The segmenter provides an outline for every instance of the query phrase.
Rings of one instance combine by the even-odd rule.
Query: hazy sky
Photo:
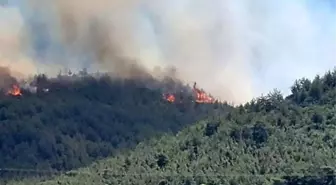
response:
[[[189,82],[195,79],[204,87],[214,92],[221,92],[215,86],[225,86],[233,94],[248,99],[261,93],[265,93],[274,88],[278,88],[287,94],[290,87],[295,79],[303,77],[313,78],[317,73],[322,74],[336,65],[336,0],[145,0],[134,9],[130,8],[128,13],[134,16],[130,33],[137,39],[128,42],[135,48],[127,52],[148,66],[165,63],[174,64],[187,74],[184,79]],[[65,53],[66,49],[62,48],[55,37],[51,38],[49,31],[58,28],[53,23],[55,17],[48,13],[51,9],[46,6],[33,16],[22,0],[8,0],[9,8],[0,8],[0,28],[9,27],[8,32],[1,31],[0,39],[7,38],[6,34],[12,34],[10,30],[19,30],[23,27],[30,27],[31,48],[23,51],[36,57],[48,53],[53,57],[58,56],[58,60],[63,61],[70,66],[82,67],[91,62],[74,63],[69,62],[60,56],[69,57]],[[71,2],[87,2],[85,1],[67,0]],[[43,2],[54,2],[51,0],[40,1]],[[115,25],[125,26],[121,22]],[[191,71],[192,66],[196,71]]]

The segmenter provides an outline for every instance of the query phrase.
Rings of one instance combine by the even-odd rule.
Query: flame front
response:
[[[214,99],[206,94],[207,93],[203,92],[196,91],[196,102],[201,103],[214,103]]]
[[[9,90],[8,90],[7,94],[15,96],[21,96],[22,95],[20,87],[17,85],[13,85],[11,89]]]
[[[213,103],[215,102],[214,98],[213,98],[209,95],[208,95],[203,91],[199,90],[201,89],[196,88],[196,83],[195,81],[194,86],[193,88],[196,96],[196,100],[195,101],[199,103]]]
[[[194,93],[195,102],[200,103],[215,103],[216,100],[205,92],[204,91],[197,88],[196,87],[196,83],[194,83],[193,91]],[[169,94],[163,94],[163,99],[165,99],[167,101],[172,103],[177,101],[176,100],[175,95],[171,93],[167,93]]]
[[[162,95],[165,97],[163,98],[170,102],[172,103],[175,102],[175,96],[172,94],[168,94],[166,95]]]

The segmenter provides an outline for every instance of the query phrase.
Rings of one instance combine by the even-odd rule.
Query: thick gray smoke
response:
[[[261,93],[265,93],[274,88],[278,88],[285,93],[296,78],[308,77],[332,68],[336,61],[336,25],[335,0],[316,1],[312,0],[207,0],[111,0],[29,0],[23,1],[17,0],[11,8],[2,8],[2,11],[11,11],[11,16],[0,16],[0,26],[8,28],[0,31],[0,38],[5,40],[6,44],[0,43],[1,64],[7,65],[24,74],[31,72],[58,72],[59,66],[77,69],[85,67],[94,70],[105,70],[124,77],[135,76],[130,66],[136,65],[152,73],[154,66],[176,66],[178,77],[188,83],[195,81],[204,89],[219,98],[238,103],[247,101]]]

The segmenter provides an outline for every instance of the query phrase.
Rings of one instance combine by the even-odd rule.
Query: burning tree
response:
[[[196,83],[195,81],[193,88],[196,98],[196,100],[195,101],[199,103],[214,103],[215,101],[215,99],[202,90],[201,90],[197,88],[196,87]]]
[[[176,99],[174,94],[169,93],[167,94],[163,94],[163,98],[169,102],[173,103],[174,101],[175,103],[175,99]]]
[[[22,93],[20,87],[16,84],[12,85],[12,86],[7,92],[8,95],[17,96],[22,96]]]
[[[204,91],[197,88],[196,86],[196,82],[195,82],[192,90],[194,98],[194,101],[198,103],[215,103],[216,100],[210,95],[209,95],[205,92]],[[177,93],[165,93],[167,94],[163,94],[163,98],[167,101],[172,103],[177,101],[176,100]]]

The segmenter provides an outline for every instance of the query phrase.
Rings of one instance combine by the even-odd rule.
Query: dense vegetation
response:
[[[224,111],[221,115],[207,118],[187,128],[175,135],[166,134],[159,138],[141,142],[133,151],[125,151],[114,157],[96,162],[88,167],[65,173],[50,180],[45,180],[43,184],[52,185],[116,184],[163,185],[173,184],[180,185],[195,185],[201,184],[214,185],[223,184],[227,185],[256,184],[289,185],[336,185],[336,179],[336,70],[321,77],[317,76],[314,80],[303,79],[296,81],[292,88],[292,94],[285,98],[276,90],[265,96],[259,97],[244,105]],[[42,181],[40,178],[8,183],[15,185],[23,184],[32,185]]]
[[[37,92],[31,92],[23,89],[23,95],[19,97],[15,96],[2,95],[0,99],[0,169],[68,170],[86,165],[97,159],[113,155],[122,149],[133,147],[138,143],[164,132],[175,133],[185,126],[214,113],[225,106],[210,105],[208,108],[197,106],[191,100],[185,100],[183,104],[174,105],[163,100],[161,89],[188,89],[178,83],[174,83],[168,79],[160,84],[152,79],[134,80],[128,80],[112,79],[106,76],[94,78],[88,75],[80,77],[76,76],[69,77],[61,76],[56,79],[49,79],[43,75],[38,75],[33,82],[35,86],[40,88]],[[50,91],[42,91],[46,88]],[[186,94],[185,99],[190,97]],[[147,88],[150,84],[151,88]]]

